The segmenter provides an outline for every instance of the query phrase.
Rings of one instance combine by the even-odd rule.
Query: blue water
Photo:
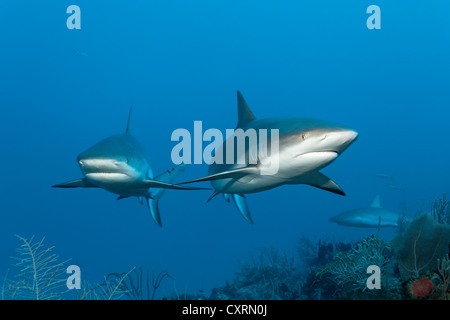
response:
[[[431,202],[449,190],[450,48],[449,1],[395,1],[191,1],[50,1],[40,2],[3,0],[0,5],[0,104],[1,108],[0,277],[10,269],[15,248],[21,243],[13,235],[41,238],[62,258],[80,266],[83,280],[100,282],[107,273],[128,271],[135,265],[151,271],[167,270],[176,280],[166,279],[158,292],[160,298],[176,290],[180,293],[212,289],[233,278],[240,261],[246,260],[259,248],[274,247],[283,252],[294,253],[299,237],[349,241],[368,236],[377,230],[342,227],[327,220],[339,212],[367,205],[380,193],[382,206],[393,211],[402,211],[405,206],[410,214],[428,210]],[[203,121],[203,128],[233,129],[237,123],[236,90],[240,90],[257,118],[288,116],[318,118],[351,127],[359,132],[359,139],[324,171],[348,193],[343,197],[304,185],[286,186],[246,196],[255,224],[249,225],[231,204],[218,197],[206,204],[210,191],[167,191],[159,202],[164,227],[157,227],[145,207],[135,199],[116,200],[116,195],[97,189],[52,189],[51,185],[82,177],[76,159],[78,154],[101,139],[125,130],[129,106],[133,105],[132,133],[148,151],[155,175],[172,167],[170,153],[176,143],[170,140],[171,133],[179,127],[193,131],[193,120]],[[72,4],[81,7],[81,30],[70,30],[66,27],[67,7]],[[366,27],[367,7],[372,4],[381,7],[381,30],[370,30]],[[177,182],[207,175],[207,165],[190,165]],[[375,177],[377,173],[395,174],[395,184],[406,191],[388,188],[389,181]],[[393,229],[383,229],[380,234],[389,240],[394,234]],[[73,54],[74,49],[86,54]]]

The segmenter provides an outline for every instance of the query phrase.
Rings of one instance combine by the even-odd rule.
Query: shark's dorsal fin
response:
[[[129,112],[128,120],[127,124],[126,133],[128,133],[129,135],[131,127],[131,122],[132,112],[133,106],[131,106]]]
[[[381,208],[380,201],[380,197],[378,194],[373,201],[372,200],[371,207]]]
[[[236,128],[242,128],[252,121],[255,120],[255,117],[248,106],[242,95],[238,90],[237,92],[238,112],[238,123]]]

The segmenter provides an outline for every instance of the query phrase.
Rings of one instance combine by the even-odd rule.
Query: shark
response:
[[[233,201],[240,213],[250,224],[254,223],[248,206],[246,202],[246,194],[261,192],[285,185],[305,184],[341,195],[345,195],[344,191],[332,180],[320,171],[331,163],[340,155],[357,139],[358,133],[352,129],[321,120],[305,118],[278,118],[256,119],[240,91],[237,91],[237,101],[238,121],[236,129],[249,130],[255,130],[259,142],[261,132],[272,132],[272,128],[278,131],[278,150],[270,150],[270,154],[261,152],[253,152],[246,143],[243,162],[227,163],[215,161],[209,165],[208,176],[184,182],[179,184],[209,181],[215,190],[208,201],[222,193],[227,202]],[[273,163],[278,163],[278,170],[272,174],[265,174],[264,170]],[[223,157],[226,158],[226,148],[222,148],[223,152]],[[225,140],[224,145],[228,139],[235,139],[234,134]],[[252,157],[254,161],[250,161]]]
[[[395,175],[391,174],[381,173],[375,173],[375,175],[377,178],[384,179],[388,179],[390,180],[395,181]]]
[[[402,220],[409,218],[402,214],[401,214],[387,210],[381,207],[379,194],[377,195],[369,206],[355,209],[341,213],[331,218],[330,221],[344,226],[367,228],[390,227],[398,227]]]
[[[118,134],[110,136],[100,141],[78,155],[77,160],[84,177],[79,179],[74,180],[54,185],[51,187],[58,188],[100,188],[118,195],[118,200],[130,197],[137,197],[142,204],[145,201],[150,212],[154,220],[158,226],[162,226],[158,202],[166,189],[191,190],[197,190],[205,188],[194,188],[173,184],[171,183],[179,174],[185,170],[186,164],[181,164],[154,177],[152,169],[150,165],[150,161],[143,147],[130,133],[132,112],[132,106],[129,111],[127,126],[125,133]]]
[[[81,51],[74,49],[73,50],[73,55],[81,56],[85,57],[89,57],[88,56],[87,52]]]

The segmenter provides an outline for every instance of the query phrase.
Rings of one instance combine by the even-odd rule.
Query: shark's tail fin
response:
[[[158,204],[159,200],[164,193],[166,189],[164,188],[157,188],[152,190],[150,197],[147,197],[147,203],[149,210],[151,213],[153,218],[158,225],[162,226],[159,209]],[[168,170],[155,178],[154,180],[166,183],[171,183],[179,174],[185,170],[187,164],[181,164],[169,170]]]

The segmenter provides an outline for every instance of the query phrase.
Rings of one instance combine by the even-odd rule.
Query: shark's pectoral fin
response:
[[[253,224],[254,223],[249,210],[245,199],[243,196],[236,194],[231,194],[232,198],[234,201],[234,202],[242,216],[251,224]]]
[[[173,189],[186,190],[208,190],[211,188],[201,188],[187,187],[173,184],[155,180],[149,179],[147,179],[144,183],[146,187],[151,188]]]
[[[148,208],[154,220],[158,225],[158,226],[162,227],[162,223],[161,221],[159,209],[158,205],[159,197],[153,198],[147,197],[146,200]]]
[[[251,182],[258,176],[250,174],[249,174],[247,175],[240,177],[242,178],[236,179],[241,183],[246,184]]]
[[[97,187],[97,186],[93,184],[88,180],[86,178],[82,178],[80,179],[74,180],[52,186],[52,187],[59,188],[75,188],[80,187],[84,188]]]
[[[214,191],[212,195],[208,198],[207,202],[208,202],[214,198],[215,196],[219,194],[219,192],[218,191]]]
[[[327,176],[320,172],[316,171],[308,174],[300,176],[288,182],[290,184],[307,184],[321,189],[341,195],[345,196],[345,192],[333,181]]]
[[[249,174],[258,174],[260,170],[255,167],[257,166],[249,166],[245,167],[233,170],[221,172],[204,177],[184,182],[178,184],[185,184],[197,182],[208,181],[223,179],[228,179],[232,178],[235,179],[239,179]]]

